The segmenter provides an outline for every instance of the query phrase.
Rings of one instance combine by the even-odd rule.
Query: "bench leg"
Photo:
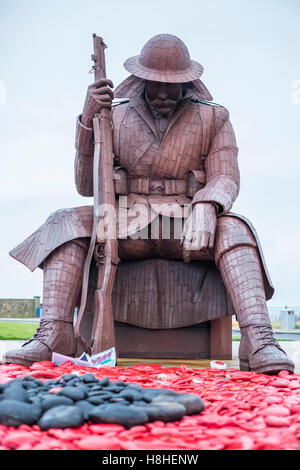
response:
[[[211,320],[210,325],[210,359],[231,360],[232,358],[232,316],[228,316],[220,319]]]

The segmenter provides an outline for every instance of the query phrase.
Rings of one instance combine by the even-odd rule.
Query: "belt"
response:
[[[159,179],[155,179],[148,177],[144,178],[130,178],[128,182],[129,192],[150,195],[155,194],[164,195],[187,194],[187,180],[183,179],[165,179],[167,178]]]

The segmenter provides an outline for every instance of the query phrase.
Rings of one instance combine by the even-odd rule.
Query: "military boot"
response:
[[[284,350],[282,349],[277,340],[270,324],[256,324],[243,327],[240,327],[241,334],[241,338],[239,350],[240,370],[253,370],[260,373],[269,374],[276,374],[282,370],[286,370],[293,374],[294,370],[294,364],[287,356]]]
[[[282,370],[286,370],[293,374],[294,370],[294,363],[289,359],[284,351],[279,344],[273,332],[267,307],[259,257],[256,248],[248,246],[239,246],[228,251],[222,255],[219,262],[219,266],[223,280],[232,302],[240,329],[241,335],[241,340],[239,350],[240,370],[252,370],[261,373],[272,374],[276,374]]]
[[[10,350],[4,355],[3,362],[8,363],[15,363],[30,366],[33,362],[42,361],[51,361],[53,351],[69,356],[73,356],[76,351],[76,346],[73,331],[73,324],[70,322],[55,320],[41,320],[40,324],[34,336],[24,343],[20,349]]]

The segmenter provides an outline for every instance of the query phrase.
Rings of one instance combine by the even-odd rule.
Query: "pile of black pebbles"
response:
[[[121,424],[126,428],[159,420],[164,422],[177,421],[182,419],[184,415],[194,415],[204,411],[204,405],[199,396],[186,393],[177,393],[168,389],[143,388],[139,385],[122,381],[110,382],[107,376],[102,380],[97,379],[92,373],[80,376],[65,373],[60,379],[54,380],[41,381],[29,376],[22,379],[14,379],[0,386],[0,424],[17,427],[23,424],[32,425],[36,424],[43,430],[54,428],[78,427],[85,422]]]

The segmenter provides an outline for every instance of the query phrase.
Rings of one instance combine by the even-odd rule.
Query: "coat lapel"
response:
[[[190,101],[190,98],[186,98],[188,99],[184,99],[179,103],[175,112],[171,118],[170,120],[165,134],[161,145],[163,144],[167,136],[169,131],[174,124],[182,114],[186,108]]]
[[[156,129],[155,123],[151,113],[145,101],[141,96],[133,97],[130,101],[133,107],[147,124],[150,128],[158,140],[160,140],[159,137],[158,133]]]

